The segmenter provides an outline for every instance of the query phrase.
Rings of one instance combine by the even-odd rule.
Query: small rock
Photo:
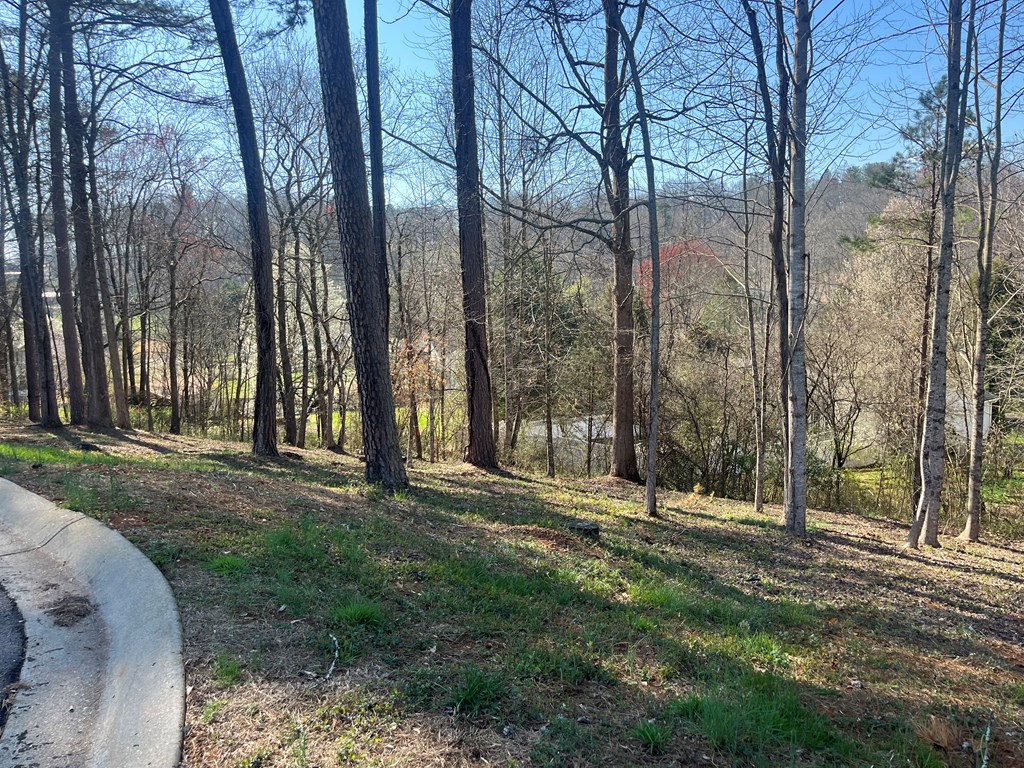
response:
[[[572,520],[566,524],[566,528],[572,532],[590,538],[598,539],[600,535],[600,526],[592,521],[578,520]]]

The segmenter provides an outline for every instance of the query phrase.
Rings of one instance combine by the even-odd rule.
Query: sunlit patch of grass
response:
[[[835,758],[853,759],[861,757],[862,749],[840,733],[828,719],[801,701],[797,688],[792,682],[772,674],[745,672],[736,677],[727,678],[702,693],[677,700],[668,705],[665,715],[692,723],[717,748],[737,756],[760,760],[776,753],[779,748],[800,748],[814,753],[831,755]]]
[[[242,556],[230,553],[221,553],[210,558],[203,563],[204,567],[219,576],[235,579],[240,579],[247,575],[251,569],[249,561]]]

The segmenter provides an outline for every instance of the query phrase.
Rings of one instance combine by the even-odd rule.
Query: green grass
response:
[[[210,453],[204,459],[242,506],[180,509],[146,520],[147,506],[130,479],[135,471],[185,484],[174,459],[124,462],[113,471],[95,467],[115,457],[55,450],[45,455],[75,505],[97,516],[128,509],[146,521],[139,546],[172,580],[185,616],[197,604],[231,626],[232,634],[193,637],[211,663],[200,672],[222,687],[300,676],[313,682],[352,671],[360,698],[332,701],[314,715],[310,704],[278,738],[273,764],[301,764],[336,755],[341,764],[371,762],[397,724],[456,715],[463,726],[530,734],[529,761],[534,765],[629,764],[672,751],[683,737],[737,765],[788,765],[798,752],[801,765],[886,765],[892,753],[908,765],[928,765],[928,751],[907,734],[917,700],[882,725],[835,716],[847,674],[869,680],[870,660],[883,652],[878,639],[904,618],[879,609],[811,604],[800,580],[811,576],[787,563],[806,552],[789,548],[769,516],[756,516],[744,505],[701,500],[714,507],[703,518],[668,507],[669,521],[646,520],[637,500],[530,478],[455,474],[427,469],[414,476],[413,489],[395,496],[375,491],[363,482],[359,465],[344,459],[262,462],[244,454]],[[550,547],[539,533],[562,533],[567,517],[591,518],[602,525],[602,540]],[[0,447],[0,471],[28,477],[33,447]],[[236,711],[217,698],[199,704],[195,720],[225,730]],[[999,690],[1004,700],[1024,703],[1024,691]],[[264,761],[253,748],[233,752]]]
[[[377,604],[357,596],[350,598],[343,599],[331,607],[328,613],[329,620],[333,625],[345,627],[362,627],[370,629],[378,629],[386,625],[386,617],[381,607]]]
[[[201,718],[205,724],[209,724],[215,721],[220,712],[224,710],[228,706],[229,702],[225,700],[214,700],[206,703],[203,708]]]
[[[448,703],[456,715],[471,717],[490,713],[494,711],[502,700],[509,692],[507,681],[499,672],[482,670],[476,666],[472,665],[464,668],[457,674],[451,686]]]
[[[207,560],[202,564],[210,571],[219,576],[235,579],[240,579],[250,572],[250,565],[246,558],[238,555],[227,553],[222,553]]]
[[[832,723],[803,701],[795,685],[777,676],[756,672],[744,672],[710,686],[703,693],[689,696],[670,703],[666,709],[666,716],[689,722],[699,730],[713,746],[726,752],[769,766],[780,749],[799,749],[841,760],[854,760],[866,757],[866,750],[839,732]]]
[[[666,753],[671,736],[671,729],[665,725],[658,723],[654,720],[645,720],[638,724],[629,734],[638,741],[646,751],[653,755],[660,755]]]
[[[213,678],[220,684],[224,686],[230,686],[235,684],[240,680],[242,673],[242,669],[240,661],[233,656],[222,652],[215,657],[213,664]]]

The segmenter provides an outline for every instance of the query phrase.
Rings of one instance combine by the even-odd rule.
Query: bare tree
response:
[[[915,517],[907,536],[907,546],[917,548],[921,541],[930,546],[938,547],[939,515],[942,488],[945,476],[945,431],[947,388],[947,344],[954,244],[954,221],[956,214],[956,191],[961,163],[974,42],[975,0],[970,1],[966,39],[963,34],[964,0],[951,0],[948,10],[947,39],[946,111],[941,174],[942,223],[940,246],[936,270],[925,426],[921,448],[922,490]]]
[[[1002,143],[1002,108],[1004,73],[1004,48],[1007,17],[1007,0],[1001,0],[997,36],[996,73],[992,86],[994,91],[994,104],[992,116],[992,139],[987,139],[983,130],[980,97],[980,70],[974,80],[975,123],[978,143],[975,164],[980,223],[977,252],[978,281],[977,292],[978,315],[976,322],[973,368],[973,420],[969,421],[970,429],[967,512],[966,524],[960,538],[969,541],[977,541],[981,535],[980,523],[983,504],[982,499],[986,378],[995,230],[999,215],[999,190]],[[988,164],[987,195],[985,189],[985,160]],[[977,45],[975,51],[977,69]]]

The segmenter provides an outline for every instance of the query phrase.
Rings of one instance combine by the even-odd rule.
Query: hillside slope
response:
[[[977,765],[1024,766],[1024,549],[1019,545],[953,545],[939,551],[905,552],[899,525],[814,511],[810,546],[788,540],[775,525],[776,510],[755,516],[748,504],[666,493],[663,520],[642,516],[642,489],[605,480],[567,481],[422,464],[412,471],[413,489],[391,498],[365,486],[354,458],[290,449],[281,461],[256,460],[242,445],[143,433],[107,436],[69,430],[52,433],[9,419],[0,421],[0,474],[59,503],[92,514],[127,535],[166,572],[182,609],[189,681],[187,766],[672,765]],[[571,520],[591,520],[602,527],[599,540],[578,537],[565,527]],[[84,439],[102,452],[76,450]]]

